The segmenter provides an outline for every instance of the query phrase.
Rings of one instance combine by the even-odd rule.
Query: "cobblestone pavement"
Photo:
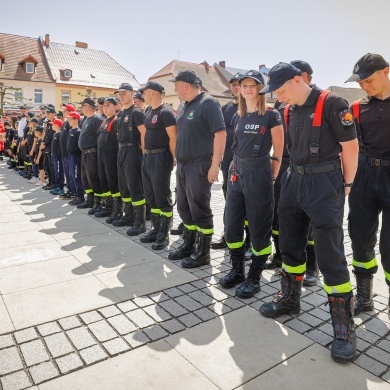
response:
[[[0,390],[24,389],[84,368],[149,343],[194,326],[248,305],[257,310],[261,303],[271,301],[280,286],[279,278],[274,271],[263,271],[261,283],[261,292],[251,299],[245,300],[235,297],[233,289],[221,289],[218,284],[218,279],[229,271],[229,258],[224,250],[213,250],[211,265],[188,270],[197,280],[136,298],[57,320],[9,333],[3,334],[0,329]],[[359,354],[353,363],[390,383],[390,345],[388,307],[388,297],[376,294],[374,312],[361,314],[356,318]],[[301,314],[296,316],[282,316],[276,320],[325,347],[329,347],[332,340],[332,328],[329,315],[326,295],[319,282],[317,286],[302,289]],[[217,185],[213,192],[212,203],[215,219],[220,221],[223,213],[223,199],[222,192]],[[151,250],[151,244],[141,244],[138,237],[127,237],[125,228],[111,228],[128,238]],[[345,230],[346,253],[350,265],[351,259],[351,249],[347,230]],[[173,235],[171,248],[181,244]],[[163,258],[167,258],[168,250],[156,252]],[[219,221],[219,232],[222,225]],[[175,220],[175,226],[180,221]]]

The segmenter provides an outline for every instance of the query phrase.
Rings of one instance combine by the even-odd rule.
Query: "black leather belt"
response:
[[[156,149],[148,150],[150,149],[145,149],[144,153],[147,154],[155,154],[164,152],[168,151],[168,148],[158,148],[160,149]]]
[[[341,168],[341,162],[342,161],[338,160],[332,162],[319,164],[297,165],[293,163],[290,163],[290,166],[293,171],[301,175],[310,174],[326,173],[329,172],[337,170]]]
[[[385,159],[375,158],[371,156],[363,154],[359,154],[359,160],[364,162],[374,167],[390,167],[390,160]]]
[[[132,143],[119,143],[118,145],[120,148],[133,146],[138,144]]]
[[[82,154],[95,153],[96,153],[96,148],[91,148],[83,150],[82,149]]]

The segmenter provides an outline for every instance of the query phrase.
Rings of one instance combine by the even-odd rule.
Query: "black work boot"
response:
[[[256,258],[252,253],[251,259],[252,257],[252,262],[250,266],[248,274],[244,282],[236,289],[235,294],[239,297],[245,299],[253,297],[256,293],[260,291],[260,277],[262,272],[264,268],[264,265],[260,265]]]
[[[124,208],[122,217],[118,220],[114,221],[112,224],[117,227],[128,226],[132,226],[134,223],[134,210],[133,206],[131,202],[124,202]]]
[[[331,356],[334,361],[339,362],[348,362],[354,359],[356,355],[356,342],[355,325],[353,320],[354,310],[354,301],[352,292],[345,294],[339,294],[329,295],[328,298],[330,307],[330,311],[334,332],[334,336],[331,349]]]
[[[223,249],[227,247],[227,244],[225,240],[224,235],[222,235],[220,239],[216,242],[212,242],[211,245],[211,249]]]
[[[87,213],[92,214],[92,213],[98,218],[108,217],[112,214],[113,206],[113,200],[112,196],[108,196],[110,197],[106,197],[104,201],[104,206],[100,205],[102,204],[99,205],[100,208],[101,209],[94,212],[95,208],[95,206]]]
[[[355,274],[356,282],[356,290],[355,303],[354,314],[357,315],[363,312],[372,311],[374,310],[373,291],[373,275],[369,274],[359,274],[354,271],[352,272]]]
[[[299,314],[300,310],[300,300],[301,290],[303,279],[303,275],[293,275],[281,270],[280,273],[282,277],[281,282],[281,291],[277,293],[273,301],[271,302],[265,303],[260,306],[260,312],[264,317],[274,318],[283,314]]]
[[[173,260],[180,260],[186,258],[192,254],[194,252],[195,248],[195,243],[197,234],[197,230],[189,230],[185,227],[184,226],[183,235],[183,244],[181,245],[175,250],[169,252],[168,259]]]
[[[165,248],[169,243],[169,233],[172,221],[172,217],[169,217],[162,215],[160,217],[160,222],[157,236],[155,241],[152,245],[152,249],[155,250],[160,250]]]
[[[120,197],[116,197],[114,198],[113,199],[113,205],[111,215],[107,218],[105,222],[109,224],[111,224],[115,221],[120,220],[122,216],[122,200]]]
[[[318,264],[317,261],[313,245],[307,245],[306,248],[307,258],[306,267],[306,271],[303,283],[304,286],[309,286],[307,287],[315,286],[318,280],[319,272]]]
[[[210,247],[212,239],[212,235],[206,235],[202,233],[198,232],[198,240],[196,248],[194,252],[188,257],[182,260],[181,264],[183,268],[194,268],[210,264]]]
[[[140,241],[143,243],[151,243],[155,241],[159,230],[160,220],[160,215],[153,213],[152,212],[151,218],[152,228],[145,234],[140,237]]]
[[[88,192],[87,197],[83,203],[77,205],[77,207],[78,209],[91,208],[94,206],[94,197],[93,193],[89,193]]]
[[[90,211],[89,209],[88,211],[88,215],[94,215],[100,211],[102,211],[102,197],[100,196],[94,196],[93,201],[93,206]]]
[[[279,236],[275,235],[273,235],[274,249],[274,253],[270,256],[265,265],[266,270],[267,269],[273,269],[280,268],[282,265],[282,257],[279,246]]]
[[[134,208],[134,222],[133,226],[129,229],[127,231],[127,235],[130,236],[135,236],[140,234],[146,232],[146,222],[145,215],[146,209],[145,204],[143,205],[137,206],[133,206]]]
[[[220,285],[225,288],[230,288],[236,286],[236,285],[245,281],[245,261],[243,257],[231,256],[230,260],[232,265],[232,268],[230,272],[219,280]]]
[[[183,222],[181,222],[176,229],[171,229],[170,234],[173,235],[182,235],[184,231],[184,226]]]

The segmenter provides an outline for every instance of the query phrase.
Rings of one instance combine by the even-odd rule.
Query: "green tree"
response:
[[[4,116],[4,105],[8,103],[11,103],[15,101],[16,97],[14,92],[17,91],[21,91],[21,88],[19,88],[11,86],[5,86],[3,82],[0,82],[0,115]]]

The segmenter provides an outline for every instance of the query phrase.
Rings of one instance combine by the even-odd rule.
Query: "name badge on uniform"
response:
[[[187,117],[187,119],[192,120],[194,117],[194,111],[192,111],[194,110],[190,111]]]
[[[128,122],[129,118],[129,117],[127,114],[124,119],[124,122]]]
[[[156,124],[158,119],[158,115],[155,115],[152,117],[152,121],[151,119],[152,124]]]

